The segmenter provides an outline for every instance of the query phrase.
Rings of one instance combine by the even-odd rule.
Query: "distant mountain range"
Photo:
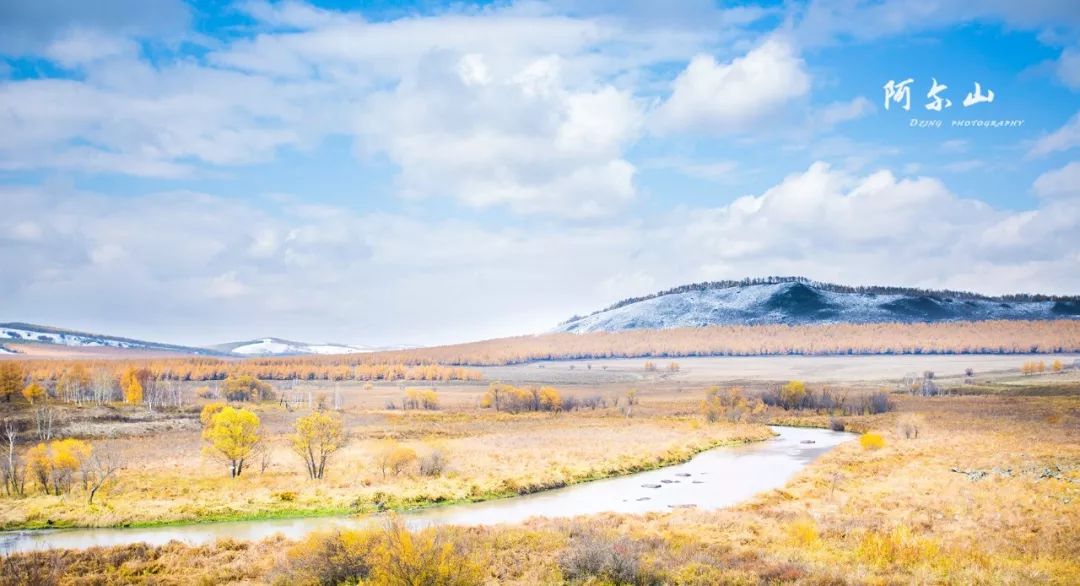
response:
[[[969,292],[891,287],[852,287],[811,281],[800,277],[773,277],[761,279],[696,283],[641,297],[627,299],[586,316],[576,316],[559,325],[555,331],[580,333],[720,325],[919,322],[1080,319],[1080,296],[1012,295],[993,297]],[[334,343],[306,343],[270,337],[201,347],[175,345],[16,322],[0,324],[0,355],[35,351],[57,355],[60,349],[70,355],[101,354],[109,351],[237,357],[350,354],[410,348],[414,346],[371,347]]]
[[[114,336],[95,334],[27,323],[14,322],[10,323],[0,323],[0,344],[7,344],[7,347],[0,347],[4,353],[14,353],[10,345],[15,344],[45,344],[78,348],[110,348],[126,350],[137,350],[168,353],[203,355],[216,355],[220,353],[210,349],[161,343]]]
[[[201,347],[184,346],[90,333],[25,323],[0,323],[0,354],[16,354],[20,344],[41,344],[90,351],[101,349],[131,350],[144,352],[193,355],[250,357],[256,356],[323,355],[346,354],[408,348],[410,346],[372,347],[330,343],[318,344],[292,341],[276,338],[266,338]]]
[[[1080,296],[1016,295],[993,297],[967,292],[891,287],[852,287],[811,281],[800,277],[771,277],[763,279],[701,283],[683,286],[642,297],[628,299],[586,316],[576,316],[559,325],[557,331],[582,333],[587,332],[725,325],[843,323],[923,322],[1004,320],[1040,320],[1080,318]]]
[[[375,348],[330,343],[316,344],[292,341],[272,337],[252,340],[214,345],[209,348],[225,353],[242,356],[272,356],[312,354],[319,355],[350,354],[375,351]]]

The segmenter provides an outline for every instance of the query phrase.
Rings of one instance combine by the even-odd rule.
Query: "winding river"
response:
[[[443,506],[402,513],[401,517],[412,527],[443,524],[482,525],[519,522],[534,516],[563,517],[605,512],[639,513],[671,510],[680,507],[715,509],[735,504],[761,492],[783,486],[792,476],[819,456],[839,444],[852,438],[854,434],[818,429],[783,427],[772,427],[778,436],[769,440],[732,447],[716,448],[699,454],[687,462],[647,472],[595,481],[528,495],[484,502]],[[194,544],[208,543],[224,537],[241,540],[258,540],[280,533],[290,538],[299,538],[310,532],[338,528],[356,528],[372,523],[376,516],[260,520],[138,528],[89,528],[0,532],[0,552],[8,553],[53,548],[82,548],[143,542],[159,546],[173,540]]]

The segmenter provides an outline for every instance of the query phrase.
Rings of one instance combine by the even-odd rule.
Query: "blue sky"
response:
[[[93,4],[51,0],[35,3],[0,2],[0,218],[0,320],[21,320],[188,343],[210,343],[265,335],[370,344],[448,342],[545,330],[566,317],[633,295],[700,280],[788,273],[846,283],[960,288],[987,292],[1080,292],[1080,9],[1074,2],[826,1],[751,3],[683,2],[672,8],[649,2],[368,3],[108,1]],[[884,108],[884,83],[911,78],[911,109]],[[953,106],[938,113],[925,109],[932,78],[945,85]],[[964,108],[961,102],[977,81],[995,100]],[[912,127],[912,118],[941,126]]]

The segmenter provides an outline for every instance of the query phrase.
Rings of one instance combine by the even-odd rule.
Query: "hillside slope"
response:
[[[253,340],[220,344],[211,347],[215,350],[239,356],[273,356],[306,355],[310,354],[325,355],[351,354],[368,352],[372,349],[356,346],[329,343],[321,344],[313,344],[270,337]]]
[[[757,282],[727,282],[690,285],[647,297],[627,300],[588,316],[572,318],[555,329],[564,332],[590,332],[728,325],[847,323],[903,323],[959,321],[1067,319],[1080,317],[1080,298],[1031,295],[992,297],[963,292],[877,287],[854,288],[813,282],[799,278],[774,278]]]
[[[200,355],[216,355],[220,353],[209,349],[154,342],[121,337],[97,334],[20,322],[0,323],[0,343],[15,345],[22,344],[41,344],[83,349],[105,348]]]

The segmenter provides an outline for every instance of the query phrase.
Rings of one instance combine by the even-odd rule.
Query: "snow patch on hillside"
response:
[[[584,333],[588,332],[728,325],[910,322],[1065,319],[1076,316],[1072,307],[1051,301],[1004,302],[989,298],[966,299],[909,294],[880,294],[835,292],[798,283],[741,285],[668,294],[628,304],[564,323],[556,331]]]
[[[0,331],[0,338],[16,342],[32,342],[53,344],[78,347],[103,347],[130,348],[147,347],[139,344],[97,336],[47,332],[8,327],[2,327]]]
[[[279,355],[312,354],[327,355],[360,353],[370,351],[363,348],[351,346],[334,344],[310,344],[289,342],[272,338],[265,338],[260,340],[240,345],[232,348],[231,353],[246,356],[272,356]]]

